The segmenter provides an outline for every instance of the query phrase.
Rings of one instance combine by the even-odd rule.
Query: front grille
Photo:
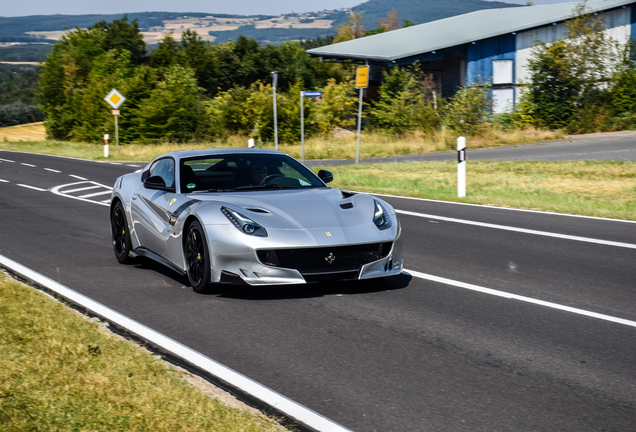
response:
[[[356,271],[362,266],[385,257],[390,253],[392,242],[333,247],[262,250],[257,251],[258,258],[263,264],[278,267],[296,269],[302,274],[317,274]]]

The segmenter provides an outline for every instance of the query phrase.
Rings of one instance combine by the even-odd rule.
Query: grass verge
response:
[[[469,203],[540,210],[621,219],[636,220],[636,163],[617,161],[589,161],[555,162],[531,161],[522,162],[480,161],[469,161],[467,167],[467,197],[457,199],[457,164],[453,162],[422,162],[351,165],[327,168],[334,173],[335,181],[329,185],[337,188]]]
[[[7,431],[46,430],[87,430],[218,431],[286,431],[266,416],[229,407],[207,396],[184,380],[181,373],[131,342],[119,339],[101,330],[97,323],[88,321],[79,314],[38,291],[17,282],[0,273],[0,397],[0,430]]]
[[[44,127],[42,123],[0,129],[0,149],[40,153],[97,160],[104,160],[103,151],[103,144],[95,144],[44,140]],[[389,135],[374,133],[364,133],[361,138],[360,158],[365,158],[424,153],[456,149],[456,137],[450,133],[440,132],[425,134],[419,132],[406,135],[399,138]],[[119,145],[119,151],[112,141],[109,146],[109,160],[118,161],[148,161],[166,152],[182,149],[211,148],[247,148],[247,138],[232,136],[219,141],[203,143],[175,144],[133,144]],[[307,139],[305,143],[305,158],[309,160],[334,159],[356,159],[357,136],[350,132],[344,136],[331,138],[318,137]],[[509,132],[490,128],[483,135],[469,138],[470,148],[478,148],[537,142],[563,138],[559,131],[544,131],[533,129]],[[301,145],[297,143],[293,145],[280,143],[279,150],[301,159]],[[274,143],[258,144],[259,147],[273,149]],[[33,138],[39,132],[42,138]]]

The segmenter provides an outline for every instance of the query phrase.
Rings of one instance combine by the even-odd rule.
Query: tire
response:
[[[123,264],[130,263],[134,260],[130,255],[132,244],[129,232],[124,209],[121,202],[117,201],[111,213],[111,228],[113,247],[117,260]]]
[[[209,286],[211,277],[210,258],[207,241],[203,233],[203,229],[201,225],[198,221],[193,221],[188,228],[184,248],[184,255],[186,260],[187,270],[187,276],[194,291],[198,293],[205,292]]]

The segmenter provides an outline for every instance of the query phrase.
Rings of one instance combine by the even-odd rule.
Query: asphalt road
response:
[[[193,293],[186,279],[148,260],[127,266],[118,264],[112,252],[106,193],[118,175],[137,169],[140,164],[119,165],[0,151],[0,253],[177,340],[353,430],[364,431],[636,431],[636,281],[636,223],[386,197],[401,212],[406,266],[412,274],[378,282],[260,289],[221,287],[206,295]],[[474,291],[454,280],[497,291]],[[426,279],[428,274],[452,280],[443,282]],[[600,317],[588,316],[587,311],[605,315]]]

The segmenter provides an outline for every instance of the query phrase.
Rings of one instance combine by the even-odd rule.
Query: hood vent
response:
[[[269,214],[270,212],[266,210],[259,208],[246,208],[246,210],[248,210],[252,212],[259,213]]]
[[[354,207],[352,202],[348,202],[346,203],[339,204],[342,209],[349,209]]]

